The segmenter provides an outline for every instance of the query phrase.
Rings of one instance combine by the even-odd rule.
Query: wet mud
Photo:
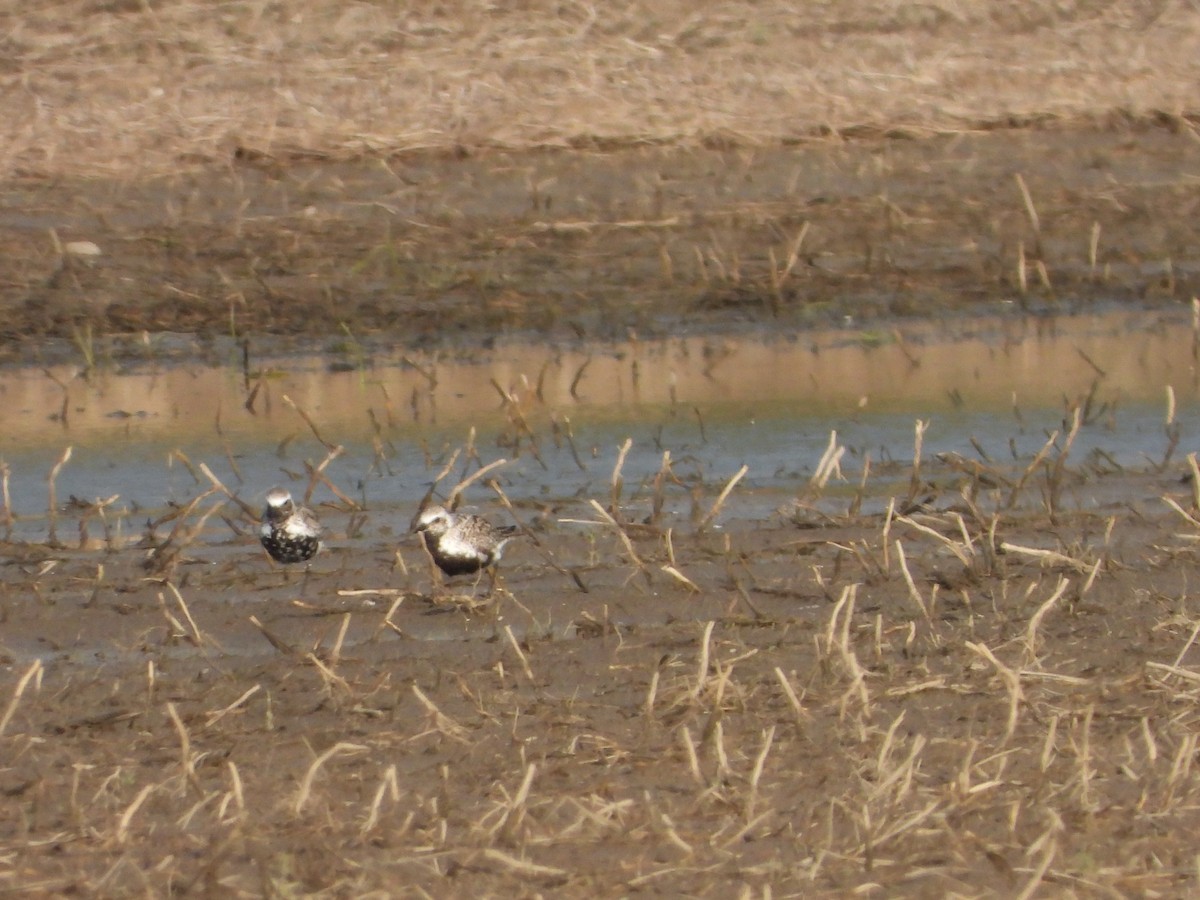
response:
[[[453,347],[530,334],[561,340],[651,337],[699,329],[811,327],[1003,310],[1066,312],[1114,304],[1187,302],[1197,291],[1194,141],[1187,130],[1115,119],[1098,127],[983,131],[930,138],[811,142],[784,148],[634,149],[609,152],[481,153],[456,157],[416,155],[346,164],[231,158],[227,167],[139,181],[18,179],[5,186],[0,209],[0,286],[5,354],[44,362],[53,349],[76,364],[178,354],[222,357],[221,338],[246,344],[252,356],[289,336],[341,356],[378,347]],[[179,336],[148,349],[144,332]]]
[[[1195,498],[1178,465],[1138,473],[1069,457],[1061,435],[1044,456],[1005,465],[955,458],[875,467],[866,487],[818,487],[819,473],[793,493],[751,491],[725,482],[644,484],[589,498],[553,497],[514,508],[529,534],[510,547],[495,579],[441,581],[406,531],[411,508],[317,506],[331,538],[309,568],[273,566],[256,546],[248,518],[229,511],[203,542],[164,526],[139,545],[109,552],[30,542],[7,546],[0,610],[4,625],[6,846],[22,848],[2,874],[10,888],[38,893],[361,893],[424,890],[434,894],[678,892],[724,896],[730,888],[833,895],[875,885],[900,896],[1019,890],[1048,858],[1054,884],[1129,885],[1185,895],[1193,886],[1195,621],[1190,592],[1197,572]],[[73,542],[88,515],[76,510],[58,521],[59,540]],[[477,506],[495,521],[511,521],[498,497]]]
[[[475,157],[308,168],[279,161],[138,185],[39,183],[5,209],[8,241],[56,232],[36,253],[4,254],[8,359],[43,364],[2,379],[9,406],[0,566],[0,887],[35,895],[370,896],[1185,896],[1197,892],[1197,656],[1200,511],[1195,460],[1194,202],[1186,175],[1193,144],[1168,129],[1115,128],[812,147]],[[492,578],[441,580],[409,531],[421,500],[455,496],[479,513],[523,529]],[[253,533],[268,480],[307,497],[328,530],[324,548],[308,567],[271,564]],[[516,350],[532,328],[555,346]],[[99,255],[61,249],[92,240]]]

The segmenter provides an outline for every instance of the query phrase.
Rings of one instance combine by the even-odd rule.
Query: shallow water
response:
[[[142,364],[82,376],[68,368],[0,373],[0,393],[8,409],[0,451],[7,466],[16,537],[44,537],[48,471],[68,446],[73,452],[57,478],[58,500],[120,497],[110,509],[136,523],[169,501],[185,501],[204,489],[174,450],[196,466],[202,462],[253,505],[273,483],[305,484],[304,460],[317,465],[335,443],[345,450],[326,472],[343,491],[378,507],[417,502],[452,449],[473,438],[481,462],[508,459],[498,478],[514,501],[607,496],[618,447],[628,438],[633,442],[622,472],[627,496],[658,469],[667,450],[678,476],[718,486],[746,464],[745,488],[776,492],[802,489],[834,433],[847,450],[841,466],[852,478],[868,454],[874,464],[912,459],[915,420],[927,421],[924,455],[950,451],[977,458],[979,448],[999,462],[1036,453],[1053,430],[1063,430],[1065,409],[1091,395],[1091,416],[1071,453],[1077,463],[1098,447],[1124,466],[1162,459],[1168,444],[1164,426],[1169,385],[1173,390],[1181,456],[1195,446],[1198,391],[1193,328],[1186,314],[1116,312],[1086,317],[965,319],[880,332],[843,331],[784,335],[734,334],[564,348],[515,343],[463,358],[375,354],[331,368],[329,357],[284,357],[256,362],[255,368]],[[476,486],[468,501],[485,502],[492,493]],[[445,485],[470,469],[458,463]],[[333,499],[320,486],[313,502]]]

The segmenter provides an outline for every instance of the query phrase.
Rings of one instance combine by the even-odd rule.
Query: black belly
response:
[[[483,560],[478,555],[468,556],[451,555],[441,552],[438,542],[427,535],[422,534],[425,544],[437,566],[448,576],[453,576],[476,573],[491,563],[493,559],[489,553]]]
[[[289,537],[279,532],[261,538],[261,542],[268,553],[275,561],[287,564],[297,563],[310,560],[317,552],[319,548],[319,539],[311,536],[301,537]]]
[[[448,576],[476,573],[483,567],[484,563],[477,558],[454,557],[442,555],[435,555],[434,560],[441,570]]]

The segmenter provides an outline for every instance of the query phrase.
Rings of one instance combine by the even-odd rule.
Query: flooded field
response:
[[[227,366],[146,362],[83,372],[68,366],[5,372],[5,559],[0,585],[5,815],[2,883],[20,892],[309,894],[610,893],[978,895],[1001,892],[1188,894],[1196,885],[1195,658],[1198,500],[1188,455],[1196,445],[1196,334],[1190,310],[1048,318],[1016,315],[773,336],[734,333],[551,348],[510,343],[458,353],[394,350],[331,366],[327,356],[245,359],[230,351]],[[455,496],[469,508],[524,529],[491,579],[442,579],[408,530],[421,501]],[[309,566],[277,566],[259,548],[253,526],[272,483],[308,498],[327,529],[324,549]]]
[[[3,13],[5,122],[0,148],[0,894],[39,897],[657,897],[1169,898],[1200,896],[1200,610],[1200,470],[1196,469],[1200,258],[1196,92],[1200,23],[1189,3],[897,3],[893,0],[434,4],[33,0]],[[443,578],[410,529],[425,502],[455,505],[519,530],[494,573]],[[272,484],[310,505],[327,530],[311,563],[275,564],[259,544],[258,522]]]
[[[256,505],[270,484],[289,480],[336,445],[344,448],[336,468],[344,489],[369,505],[419,502],[448,449],[473,439],[484,462],[505,457],[500,479],[522,497],[559,499],[605,481],[622,441],[632,440],[625,476],[640,480],[656,472],[664,449],[709,473],[749,466],[747,484],[783,491],[795,488],[821,457],[833,430],[855,459],[893,460],[910,457],[914,419],[929,420],[929,441],[937,450],[976,456],[973,440],[995,459],[1034,452],[1074,405],[1086,403],[1087,424],[1074,448],[1082,456],[1097,448],[1127,466],[1161,455],[1168,401],[1174,404],[1181,437],[1191,439],[1197,394],[1196,334],[1186,313],[1113,312],[1088,316],[971,318],[877,329],[691,337],[552,348],[516,343],[460,354],[395,351],[332,367],[326,357],[283,357],[227,366],[147,364],[84,373],[76,366],[11,370],[0,382],[7,409],[4,449],[19,534],[33,537],[42,524],[48,466],[70,447],[71,459],[56,475],[60,494],[88,500],[118,495],[116,509],[154,510],[185,497],[194,485],[194,464],[204,462]]]

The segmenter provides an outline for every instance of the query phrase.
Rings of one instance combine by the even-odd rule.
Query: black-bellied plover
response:
[[[276,486],[268,492],[259,533],[261,543],[271,557],[278,562],[288,564],[310,561],[320,548],[320,537],[323,530],[313,513],[308,509],[295,504],[288,490]]]
[[[415,527],[436,565],[448,576],[476,573],[493,567],[500,560],[504,546],[515,536],[518,530],[515,526],[495,526],[478,515],[452,513],[441,506],[436,505],[425,508],[419,516]]]

